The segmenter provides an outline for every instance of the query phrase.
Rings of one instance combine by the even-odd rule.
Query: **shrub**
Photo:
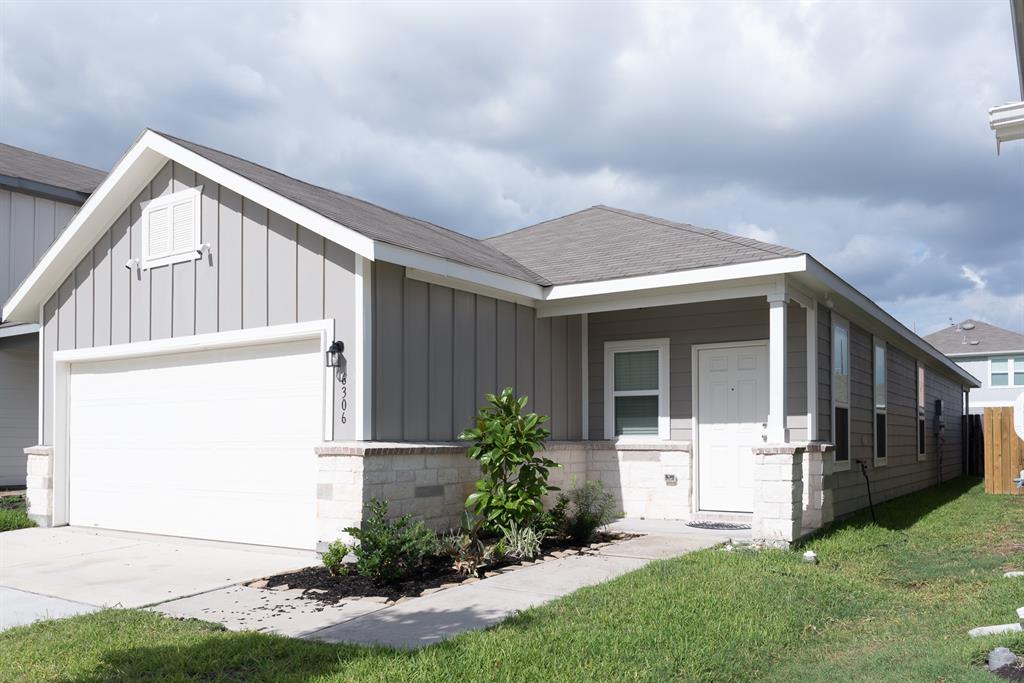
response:
[[[520,527],[513,522],[509,527],[503,530],[502,540],[507,549],[507,556],[520,560],[530,560],[540,555],[542,544],[547,532],[543,529],[539,529],[531,527]]]
[[[404,515],[394,520],[387,520],[388,502],[374,499],[367,506],[369,513],[360,528],[351,527],[344,530],[359,542],[351,550],[356,558],[355,567],[357,572],[381,584],[396,584],[409,577],[422,567],[424,560],[438,550],[438,541],[436,535],[420,521],[413,521],[412,515]]]
[[[9,531],[37,526],[26,514],[26,502],[24,496],[5,496],[0,498],[0,532]]]
[[[332,576],[337,576],[342,568],[344,558],[351,552],[351,548],[340,540],[336,540],[329,545],[327,552],[322,555],[322,562]]]
[[[579,543],[589,542],[594,538],[598,530],[614,520],[617,512],[613,495],[605,490],[601,481],[590,481],[566,493],[561,494],[549,514],[550,524],[567,537]]]
[[[532,413],[523,414],[528,397],[516,398],[511,388],[505,388],[499,396],[487,394],[486,399],[490,406],[480,409],[475,421],[475,427],[461,432],[459,439],[474,442],[467,453],[469,457],[479,462],[483,477],[476,482],[475,491],[466,499],[466,506],[480,516],[489,531],[496,534],[513,523],[521,527],[532,526],[544,513],[542,497],[550,491],[559,490],[547,483],[550,468],[560,466],[555,461],[536,455],[551,432],[540,426],[549,418]]]

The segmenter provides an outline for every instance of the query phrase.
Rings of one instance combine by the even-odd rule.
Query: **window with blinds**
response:
[[[668,439],[667,386],[668,340],[638,340],[622,342],[607,342],[605,353],[607,386],[606,391],[606,437],[611,438],[650,437]]]
[[[191,188],[186,190],[153,199],[144,207],[142,215],[142,244],[141,267],[150,268],[198,258],[201,232],[200,219],[201,215],[200,206],[201,188]]]

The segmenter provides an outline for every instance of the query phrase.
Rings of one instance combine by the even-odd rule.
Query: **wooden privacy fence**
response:
[[[985,490],[987,493],[1024,495],[1024,489],[1018,489],[1012,480],[1021,476],[1020,472],[1024,467],[1024,442],[1016,434],[1013,424],[1013,407],[1008,407],[984,408],[984,442]]]

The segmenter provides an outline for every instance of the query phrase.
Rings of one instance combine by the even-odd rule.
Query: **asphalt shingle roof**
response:
[[[760,261],[798,255],[800,251],[747,238],[605,206],[596,206],[562,217],[485,240],[553,284],[570,284]]]
[[[977,320],[968,319],[938,331],[923,338],[943,354],[976,354],[981,355],[1004,352],[1024,350],[1024,335]],[[964,329],[964,325],[973,325],[973,329]]]
[[[377,241],[429,254],[536,284],[545,285],[550,283],[495,247],[485,242],[332,190],[301,181],[254,163],[211,148],[165,134],[159,134],[189,150],[313,211]]]
[[[104,171],[41,154],[6,144],[0,142],[0,175],[48,185],[85,194],[91,194],[108,174]]]

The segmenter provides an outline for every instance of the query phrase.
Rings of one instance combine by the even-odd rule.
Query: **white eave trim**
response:
[[[1024,349],[1018,349],[1014,350],[1002,350],[975,352],[949,353],[944,354],[951,358],[959,358],[964,359],[971,358],[986,359],[993,356],[998,356],[1024,354]]]
[[[989,112],[989,120],[990,126],[995,133],[998,151],[1002,143],[1011,141],[1024,139],[1024,101],[991,108]]]
[[[939,363],[942,367],[959,377],[972,387],[981,388],[981,382],[945,355],[938,351],[919,336],[907,328],[873,301],[840,278],[813,258],[808,258],[807,274],[820,282],[828,288],[892,330],[902,340]]]
[[[4,327],[0,327],[0,338],[4,338],[37,333],[41,327],[39,323],[27,323],[25,324],[13,325]]]
[[[769,275],[776,275],[805,271],[807,255],[802,254],[797,256],[783,257],[749,263],[695,269],[661,274],[641,276],[574,284],[556,285],[549,289],[544,299],[548,301],[571,298],[638,291],[676,286],[698,284]]]

